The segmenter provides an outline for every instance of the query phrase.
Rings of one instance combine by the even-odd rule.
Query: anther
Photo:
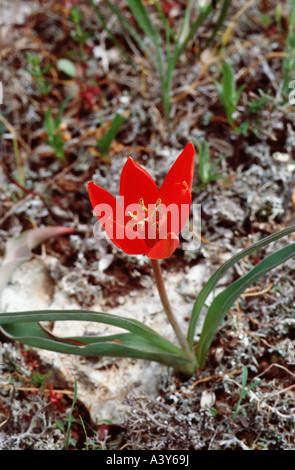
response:
[[[139,201],[139,203],[146,213],[148,210],[144,204],[144,202],[143,198],[140,198]]]
[[[128,215],[131,219],[135,220],[133,219],[137,219],[137,215],[134,214],[129,211],[128,210]]]

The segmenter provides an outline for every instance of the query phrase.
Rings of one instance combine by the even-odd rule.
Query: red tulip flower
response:
[[[151,259],[163,259],[169,257],[175,250],[179,244],[179,239],[177,235],[181,232],[188,219],[191,205],[191,195],[194,167],[194,157],[195,153],[193,145],[189,142],[181,153],[169,171],[159,189],[149,173],[129,157],[122,170],[120,182],[120,198],[118,199],[104,189],[89,181],[88,188],[91,203],[96,215],[104,228],[107,235],[114,244],[127,254],[133,255],[144,254]]]

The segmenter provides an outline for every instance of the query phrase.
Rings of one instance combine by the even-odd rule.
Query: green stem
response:
[[[163,307],[170,323],[172,326],[182,348],[184,350],[191,356],[191,351],[189,347],[188,343],[180,328],[174,315],[167,295],[161,270],[158,260],[151,259],[151,262],[157,287]]]

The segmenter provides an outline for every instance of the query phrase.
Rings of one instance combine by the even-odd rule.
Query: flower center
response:
[[[138,210],[131,212],[130,210],[128,213],[129,220],[128,225],[130,227],[135,231],[139,231],[137,232],[146,239],[147,243],[152,245],[155,243],[151,240],[157,240],[159,237],[159,233],[160,221],[162,213],[161,203],[163,202],[159,197],[154,205],[149,205],[149,208],[147,208],[144,202],[144,198],[140,198],[138,202],[139,206]],[[152,243],[148,243],[150,239]]]

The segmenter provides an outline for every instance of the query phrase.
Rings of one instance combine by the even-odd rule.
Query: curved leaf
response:
[[[232,305],[245,290],[259,278],[277,266],[294,256],[295,252],[295,243],[294,243],[281,249],[264,259],[258,264],[248,273],[233,283],[217,296],[209,307],[204,323],[197,349],[196,356],[199,367],[203,365],[209,348],[213,338],[222,320],[225,316]]]
[[[192,313],[188,329],[188,335],[187,337],[189,345],[192,346],[193,344],[196,327],[200,316],[201,311],[209,295],[214,289],[219,281],[230,268],[237,262],[243,258],[265,246],[283,237],[295,232],[295,224],[289,227],[264,238],[244,249],[239,252],[220,266],[210,278],[204,286],[198,295],[195,302]]]
[[[65,320],[97,322],[114,326],[127,330],[143,338],[152,338],[153,343],[164,349],[178,353],[183,353],[183,351],[174,345],[147,326],[137,320],[120,316],[87,310],[44,310],[40,311],[12,312],[5,312],[0,315],[0,323],[5,331],[5,324],[16,323],[25,323],[45,321],[65,321]]]
[[[133,319],[123,318],[114,315],[82,310],[74,311],[40,311],[5,313],[0,315],[1,330],[8,336],[24,344],[63,353],[76,354],[86,356],[111,356],[139,358],[158,362],[175,368],[191,376],[196,365],[192,358],[187,357],[183,350],[174,345],[148,327]],[[41,321],[66,321],[64,320],[92,321],[116,326],[130,331],[130,333],[115,334],[101,337],[78,337],[60,338],[54,335],[36,322]]]

